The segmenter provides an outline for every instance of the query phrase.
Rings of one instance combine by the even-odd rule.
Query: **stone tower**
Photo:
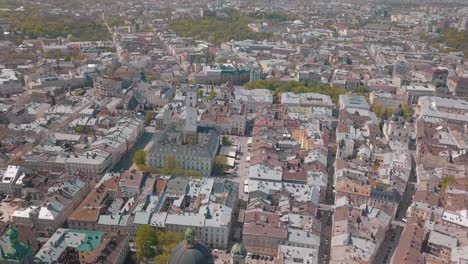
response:
[[[193,133],[196,132],[197,128],[198,103],[197,96],[197,92],[195,88],[191,88],[187,91],[186,96],[186,118],[185,131],[189,133]]]

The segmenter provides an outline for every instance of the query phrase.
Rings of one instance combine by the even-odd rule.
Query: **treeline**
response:
[[[204,40],[217,45],[230,40],[244,40],[248,39],[257,40],[262,40],[270,38],[270,34],[252,31],[247,25],[253,21],[250,18],[239,15],[234,15],[227,17],[206,17],[199,19],[183,19],[171,21],[170,26],[173,31],[178,35],[184,37],[191,37],[197,40]]]
[[[278,22],[293,21],[299,19],[300,19],[297,15],[289,14],[277,11],[272,11],[274,12],[260,13],[253,13],[248,16],[257,19],[268,20],[271,22]]]
[[[125,25],[125,19],[121,17],[112,17],[107,20],[108,25],[111,27],[111,28],[115,26],[121,26]]]
[[[168,231],[163,231],[157,230],[148,225],[142,225],[138,230],[135,236],[135,240],[134,244],[136,252],[136,263],[153,263],[157,264],[164,263],[168,263],[171,254],[171,250],[176,247],[179,242],[183,240],[184,236],[183,233]]]
[[[468,31],[464,31],[458,32],[457,30],[453,29],[448,29],[450,30],[445,30],[441,32],[441,36],[439,40],[440,42],[444,43],[452,49],[454,49],[449,51],[459,51],[464,53],[465,58],[468,58]]]
[[[284,92],[293,92],[297,94],[302,93],[317,93],[326,95],[330,96],[335,103],[338,101],[339,95],[347,93],[347,89],[337,87],[320,84],[314,84],[310,83],[308,84],[302,83],[295,81],[282,82],[278,81],[262,80],[257,80],[259,81],[250,82],[245,85],[245,89],[267,89],[274,92],[274,95],[277,96]]]
[[[5,14],[5,16],[9,21],[16,32],[22,34],[24,38],[35,39],[41,37],[52,38],[73,36],[74,39],[79,40],[86,41],[107,40],[111,38],[110,34],[105,26],[102,22],[89,17],[77,17],[62,15],[44,15],[34,11],[30,10],[25,12],[17,12],[12,15]]]

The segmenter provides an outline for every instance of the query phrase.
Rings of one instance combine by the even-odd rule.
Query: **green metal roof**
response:
[[[79,251],[91,251],[95,249],[101,242],[103,236],[102,232],[86,230],[70,230],[66,233],[71,233],[82,234],[86,235],[86,238],[78,248]]]

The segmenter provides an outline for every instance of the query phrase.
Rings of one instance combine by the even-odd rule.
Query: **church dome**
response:
[[[195,231],[192,227],[188,227],[185,233],[185,240],[179,243],[172,251],[168,264],[214,264],[214,260],[212,255],[211,250],[208,246],[203,243],[199,241],[195,241]]]
[[[235,244],[234,244],[231,250],[231,255],[232,257],[236,257],[245,258],[247,255],[247,251],[243,244],[241,243],[237,243]]]

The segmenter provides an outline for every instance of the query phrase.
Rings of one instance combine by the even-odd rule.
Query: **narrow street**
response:
[[[331,243],[332,230],[333,214],[333,210],[326,211],[321,211],[321,241],[319,251],[319,263],[328,264],[330,259]],[[330,140],[328,148],[327,166],[328,176],[328,182],[326,191],[324,204],[330,205],[334,205],[334,193],[333,189],[334,179],[334,169],[335,157],[334,152],[335,136],[335,132],[333,124],[330,134]]]
[[[412,156],[412,168],[407,185],[397,209],[394,220],[390,228],[387,232],[384,240],[381,244],[377,253],[375,257],[375,263],[380,263],[385,264],[390,263],[390,260],[395,251],[399,241],[405,225],[405,223],[401,220],[406,217],[406,212],[409,206],[411,205],[412,197],[415,191],[415,181],[416,177],[415,172],[415,165],[414,156]]]
[[[140,138],[135,144],[131,150],[126,153],[112,170],[112,171],[117,172],[124,170],[128,170],[133,164],[133,163],[132,159],[137,150],[144,149],[151,140],[153,136],[153,133],[151,133],[145,130],[145,131]]]

